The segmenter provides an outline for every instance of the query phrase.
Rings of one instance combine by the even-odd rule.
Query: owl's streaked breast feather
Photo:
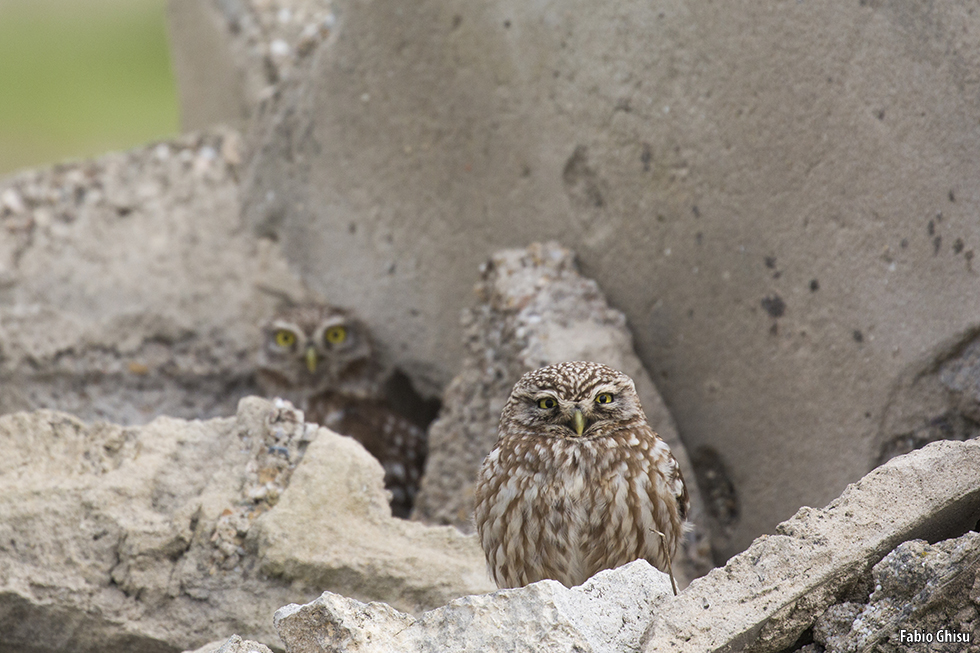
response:
[[[682,533],[688,498],[676,463],[667,446],[647,424],[630,379],[619,372],[598,364],[577,362],[555,365],[526,374],[516,386],[502,413],[498,442],[483,464],[476,490],[475,522],[492,576],[500,587],[515,587],[546,578],[557,580],[568,586],[579,585],[597,572],[643,558],[664,570]],[[528,399],[536,390],[553,389],[561,401],[574,400],[582,406],[603,383],[615,383],[624,414],[608,413],[608,423],[600,418],[590,437],[563,437],[540,421],[542,413]]]

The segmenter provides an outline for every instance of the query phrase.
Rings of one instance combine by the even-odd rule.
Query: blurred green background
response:
[[[166,29],[166,0],[0,0],[0,176],[21,168],[124,149],[178,133],[179,114],[175,86],[170,63]]]

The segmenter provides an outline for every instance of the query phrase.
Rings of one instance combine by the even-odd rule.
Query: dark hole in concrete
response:
[[[694,469],[698,486],[702,493],[705,507],[713,524],[712,556],[715,564],[722,566],[728,557],[722,550],[730,548],[726,544],[740,518],[740,504],[738,494],[729,474],[721,454],[712,447],[706,445],[696,448],[691,455],[691,462]]]
[[[763,309],[773,318],[778,318],[784,315],[786,308],[786,304],[778,294],[773,294],[762,299],[760,303]]]
[[[912,376],[913,381],[899,391],[886,409],[879,436],[880,446],[878,455],[872,466],[883,464],[892,458],[923,447],[932,442],[943,440],[961,441],[980,437],[980,333],[968,334],[958,345],[951,347],[924,370]]]
[[[441,406],[440,400],[436,398],[425,398],[416,391],[409,377],[397,368],[385,384],[383,392],[391,407],[394,411],[404,416],[420,427],[427,428],[437,416]]]

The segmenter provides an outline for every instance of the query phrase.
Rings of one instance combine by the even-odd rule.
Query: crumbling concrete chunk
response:
[[[977,612],[968,593],[980,578],[980,533],[970,532],[961,537],[947,540],[931,545],[921,539],[904,542],[873,567],[874,590],[865,604],[845,603],[832,606],[816,620],[813,639],[825,647],[826,653],[856,653],[860,651],[875,651],[894,653],[928,646],[929,651],[948,651],[979,650]]]
[[[955,442],[943,441],[890,461],[847,488],[840,497],[821,510],[805,507],[777,528],[777,535],[760,537],[747,550],[693,583],[658,612],[649,631],[645,652],[732,650],[773,653],[787,649],[833,605],[851,598],[875,565],[900,543],[926,535],[939,541],[969,531],[980,518],[980,441]]]
[[[238,180],[242,137],[237,131],[214,129],[103,157],[21,172],[0,180],[0,194],[7,206],[0,214],[0,414],[47,408],[70,413],[83,420],[143,425],[159,415],[197,419],[234,415],[239,398],[255,392],[251,357],[259,341],[255,324],[273,310],[278,299],[268,290],[299,298],[303,291],[275,244],[241,230]],[[5,217],[12,202],[18,213]]]
[[[637,651],[651,615],[672,593],[668,576],[641,560],[619,568],[601,572],[581,586],[569,589],[554,581],[546,580],[520,588],[460,598],[441,608],[424,613],[417,619],[378,603],[365,604],[327,592],[310,604],[285,606],[276,613],[275,625],[289,653],[322,653],[326,651],[346,651],[352,653],[386,653],[390,651],[500,651],[517,650],[533,652],[568,651],[592,652],[613,651]]]
[[[355,441],[310,423],[286,401],[243,398],[236,417],[194,422],[162,417],[145,426],[88,425],[73,417],[50,411],[0,416],[0,444],[7,455],[0,459],[0,640],[11,647],[41,652],[180,651],[213,639],[216,633],[238,632],[254,640],[276,644],[270,616],[282,604],[310,600],[327,588],[421,613],[462,595],[492,590],[478,544],[450,527],[433,528],[391,517],[380,465]]]
[[[234,635],[226,640],[219,640],[208,644],[193,651],[186,651],[183,653],[272,653],[272,650],[263,644],[248,640],[243,640],[239,635]]]

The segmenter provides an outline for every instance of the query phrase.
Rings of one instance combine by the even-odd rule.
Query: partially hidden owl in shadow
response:
[[[391,507],[394,515],[407,519],[419,486],[427,452],[426,432],[421,425],[394,410],[384,395],[385,374],[375,357],[370,335],[365,324],[343,309],[323,304],[306,304],[283,309],[262,326],[262,343],[258,358],[257,380],[263,392],[270,397],[283,397],[305,412],[307,421],[314,422],[357,440],[380,462],[385,471],[385,485],[392,494]]]

